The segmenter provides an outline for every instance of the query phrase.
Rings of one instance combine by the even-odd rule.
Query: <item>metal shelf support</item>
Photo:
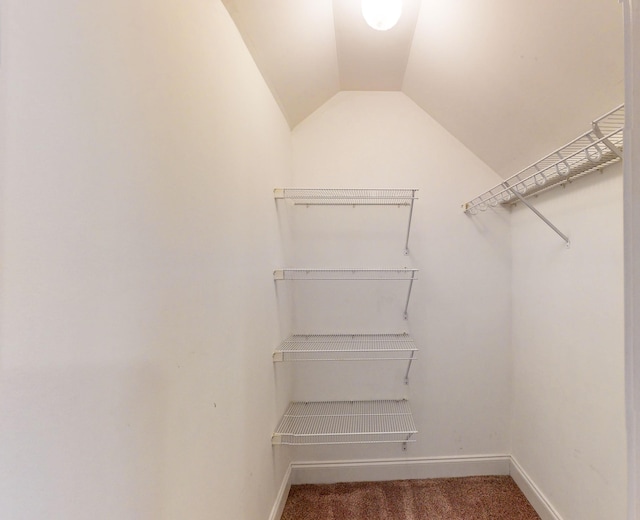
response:
[[[408,308],[411,295],[412,287],[414,280],[415,280],[416,270],[412,270],[409,285],[406,302],[403,315],[404,319],[407,320],[408,318]]]
[[[600,120],[596,120],[592,122],[592,128],[595,135],[606,145],[608,149],[612,152],[620,159],[624,158],[623,157],[621,149],[614,144],[609,137],[605,135],[600,127]]]
[[[407,255],[409,254],[409,250],[408,246],[411,226],[412,220],[412,215],[414,206],[415,196],[417,190],[412,190],[412,195],[410,205],[408,223],[405,243],[404,254]]]
[[[522,196],[517,190],[510,186],[506,182],[502,185],[516,196],[520,201],[524,204],[554,231],[565,241],[567,248],[571,247],[570,246],[570,241],[568,237],[563,233],[552,223],[538,210],[530,203],[526,200]]]
[[[409,374],[414,357],[415,352],[413,351],[412,351],[409,359],[407,369],[405,375],[404,381],[405,385],[409,385]]]

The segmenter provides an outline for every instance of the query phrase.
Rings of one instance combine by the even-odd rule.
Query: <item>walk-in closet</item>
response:
[[[559,520],[638,520],[639,289],[638,231],[638,28],[636,0],[580,0],[527,2],[454,0],[84,0],[0,0],[0,518],[27,520],[263,520],[337,518],[384,520],[460,517]],[[375,4],[396,8],[390,21],[368,11]]]

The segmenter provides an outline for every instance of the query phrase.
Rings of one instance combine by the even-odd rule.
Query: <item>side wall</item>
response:
[[[74,0],[7,0],[2,3],[1,82],[3,199],[2,204],[2,348],[0,355],[0,517],[29,520],[142,519],[267,519],[289,461],[286,451],[274,457],[269,437],[288,397],[289,383],[281,377],[276,388],[270,354],[281,335],[271,268],[283,261],[271,189],[290,182],[290,131],[221,2],[199,0],[78,2]]]
[[[563,188],[557,188],[532,200],[533,204],[562,231],[570,237],[571,246],[567,249],[563,241],[528,209],[520,205],[512,213],[513,275],[513,456],[563,519],[599,520],[605,518],[626,518],[624,394],[622,168],[618,163],[602,174],[594,173]]]
[[[640,65],[640,0],[625,0],[625,110],[626,114],[624,171],[625,243],[625,332],[626,354],[626,390],[628,453],[628,520],[640,520],[640,311],[640,139]]]
[[[341,282],[328,287],[318,282],[298,283],[295,294],[295,332],[411,332],[420,350],[411,370],[409,386],[403,385],[405,362],[297,363],[294,395],[301,400],[392,398],[409,397],[419,432],[416,442],[404,453],[398,445],[303,447],[296,452],[295,461],[468,456],[509,453],[510,368],[509,329],[510,251],[508,213],[487,212],[486,219],[472,220],[463,213],[459,205],[489,185],[499,182],[496,175],[401,92],[341,92],[293,130],[294,185],[312,187],[419,188],[412,226],[408,257],[403,252],[408,213],[406,208],[293,208],[295,248],[287,253],[290,265],[318,267],[414,267],[420,269],[419,280],[414,283],[407,322],[401,318],[407,292],[405,282]]]

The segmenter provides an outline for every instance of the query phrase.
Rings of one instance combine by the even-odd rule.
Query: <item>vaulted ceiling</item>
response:
[[[223,0],[292,129],[340,90],[402,91],[500,175],[507,177],[589,129],[591,121],[624,101],[623,6],[616,0],[403,0],[403,14],[397,26],[384,32],[370,28],[361,16],[360,0]]]

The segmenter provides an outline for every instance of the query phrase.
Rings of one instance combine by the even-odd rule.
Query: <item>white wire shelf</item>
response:
[[[331,361],[403,361],[408,363],[404,379],[405,384],[409,384],[409,373],[417,351],[414,341],[407,333],[397,334],[326,334],[292,335],[280,344],[274,352],[273,357],[274,362]]]
[[[276,349],[273,355],[273,359],[278,362],[289,361],[347,361],[370,360],[395,360],[410,361],[414,359],[417,349],[414,341],[409,334],[403,333],[401,334],[332,334],[292,335],[281,343]]]
[[[274,270],[274,281],[293,281],[300,280],[305,281],[314,280],[327,281],[331,280],[342,281],[409,281],[406,301],[403,314],[404,319],[408,319],[408,308],[412,290],[413,282],[417,279],[418,269],[408,268],[386,269],[349,268],[335,269],[286,268]]]
[[[393,269],[344,268],[332,269],[298,268],[283,268],[274,271],[274,280],[364,280],[368,281],[375,280],[407,280],[412,281],[417,279],[418,269],[403,268]]]
[[[274,199],[284,199],[290,201],[295,205],[303,205],[307,206],[318,205],[380,205],[411,206],[416,197],[417,189],[340,189],[318,188],[274,188]]]
[[[523,199],[559,185],[563,185],[572,179],[599,170],[622,159],[624,124],[625,116],[623,104],[613,110],[593,121],[591,129],[569,143],[558,149],[494,187],[464,204],[463,209],[467,214],[474,215],[491,207],[514,204]]]
[[[409,255],[409,242],[414,202],[417,198],[417,189],[363,189],[359,188],[353,189],[327,188],[274,188],[274,198],[287,200],[294,205],[314,206],[409,206],[408,221],[405,240],[404,254]]]
[[[314,402],[291,402],[274,433],[271,440],[274,445],[360,444],[391,443],[402,443],[415,442],[414,436],[417,432],[411,411],[407,400],[378,400],[374,401],[336,401]]]

